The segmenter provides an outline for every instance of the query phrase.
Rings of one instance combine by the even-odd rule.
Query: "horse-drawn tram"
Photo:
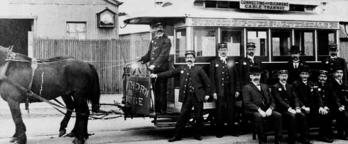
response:
[[[216,56],[218,43],[226,43],[228,48],[228,56],[235,58],[237,60],[246,56],[246,47],[247,43],[251,42],[255,43],[256,49],[255,56],[262,60],[262,67],[269,79],[268,83],[271,84],[275,71],[285,67],[288,59],[290,58],[289,52],[291,46],[295,45],[299,47],[302,57],[309,65],[313,69],[318,69],[321,59],[328,55],[328,45],[332,43],[340,45],[339,41],[340,23],[338,19],[327,14],[322,7],[326,4],[313,1],[287,0],[193,0],[184,2],[176,1],[172,1],[169,6],[155,8],[131,17],[124,21],[128,24],[153,24],[159,22],[164,23],[166,34],[172,39],[171,58],[172,64],[176,66],[185,64],[185,50],[194,50],[196,53],[196,64],[202,65],[206,71],[208,69],[210,61]],[[125,92],[128,109],[125,116],[149,116],[154,118],[154,124],[158,126],[168,126],[174,122],[180,111],[181,104],[178,100],[179,91],[178,86],[178,79],[173,79],[168,82],[167,97],[167,112],[153,115],[150,110],[153,104],[151,97],[146,96],[152,92],[145,90],[144,86],[150,88],[149,79],[146,75],[140,75],[130,66],[126,68],[127,80],[129,81],[125,83],[127,89]],[[207,111],[214,109],[214,102],[206,102],[203,108]],[[134,94],[132,88],[138,89],[141,94]],[[140,83],[145,81],[149,83],[143,84]]]

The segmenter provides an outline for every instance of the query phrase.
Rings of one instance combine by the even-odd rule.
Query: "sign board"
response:
[[[238,27],[242,27],[273,28],[303,28],[324,29],[339,29],[339,23],[337,22],[321,21],[302,21],[282,20],[273,20],[253,19],[231,19],[211,18],[193,18],[192,20],[188,22],[188,26],[217,26]]]
[[[240,9],[244,9],[259,10],[279,11],[289,11],[290,7],[288,2],[284,1],[277,0],[240,0]]]
[[[152,108],[151,91],[151,80],[149,77],[135,76],[131,76],[127,78],[126,87],[125,100],[126,98],[126,108],[125,115],[135,116],[139,115],[144,116],[149,115],[150,112]]]

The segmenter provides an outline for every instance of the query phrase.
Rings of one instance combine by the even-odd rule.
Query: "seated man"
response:
[[[308,79],[310,75],[310,70],[308,66],[309,65],[303,65],[299,70],[299,77],[300,79],[295,81],[293,84],[297,96],[299,101],[299,105],[303,113],[305,113],[308,117],[309,120],[309,117],[312,112],[311,113],[311,108],[313,108],[313,101],[312,92],[314,84],[310,81]]]
[[[332,96],[335,100],[335,105],[333,111],[335,113],[335,117],[337,120],[337,134],[339,139],[348,140],[348,110],[347,112],[348,104],[348,97],[347,95],[348,87],[344,82],[343,78],[344,76],[344,67],[339,66],[335,67],[334,66],[333,75],[333,79],[331,80],[330,87],[331,94]]]
[[[335,103],[333,98],[331,94],[330,93],[330,89],[327,82],[328,76],[327,77],[328,72],[325,70],[319,70],[318,82],[316,82],[314,87],[313,90],[314,103],[314,107],[312,111],[317,121],[318,119],[320,129],[319,132],[319,140],[324,141],[322,142],[332,143],[333,141],[333,136],[332,123],[333,117],[334,103]]]
[[[281,123],[282,121],[280,112],[274,111],[275,105],[274,101],[270,93],[268,86],[265,84],[260,83],[261,73],[261,72],[258,68],[254,67],[253,66],[250,70],[249,78],[250,76],[251,81],[243,87],[242,92],[244,102],[245,106],[245,114],[253,119],[257,129],[260,144],[265,143],[267,143],[267,139],[264,134],[264,130],[263,123],[265,119],[269,120],[274,124],[275,134],[275,143],[278,144],[281,138],[282,125]]]
[[[287,83],[288,75],[288,71],[286,70],[280,70],[278,73],[279,82],[274,85],[273,84],[272,93],[273,95],[277,105],[276,110],[279,111],[287,124],[288,130],[288,143],[291,144],[295,144],[296,140],[300,142],[300,143],[309,144],[311,143],[308,138],[308,129],[306,115],[302,112],[294,89],[292,85]],[[299,128],[300,138],[297,139],[297,135],[296,132],[297,128]]]

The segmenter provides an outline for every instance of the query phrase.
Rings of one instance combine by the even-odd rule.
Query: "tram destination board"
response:
[[[126,94],[125,92],[126,98],[126,109],[125,114],[129,116],[145,116],[149,115],[150,112],[152,107],[151,104],[151,80],[149,77],[141,76],[131,76],[127,78],[126,87]]]

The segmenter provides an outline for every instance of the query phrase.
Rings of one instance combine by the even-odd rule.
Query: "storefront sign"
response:
[[[223,19],[203,18],[195,18],[191,20],[193,21],[188,22],[188,25],[193,26],[218,26],[239,27],[252,27],[273,28],[304,28],[323,29],[339,29],[339,23],[337,22],[314,21],[301,21],[281,20],[268,20],[238,19]]]
[[[285,1],[273,0],[240,0],[240,9],[246,9],[259,10],[263,10],[280,11],[289,11],[289,7],[290,9],[289,3]]]

